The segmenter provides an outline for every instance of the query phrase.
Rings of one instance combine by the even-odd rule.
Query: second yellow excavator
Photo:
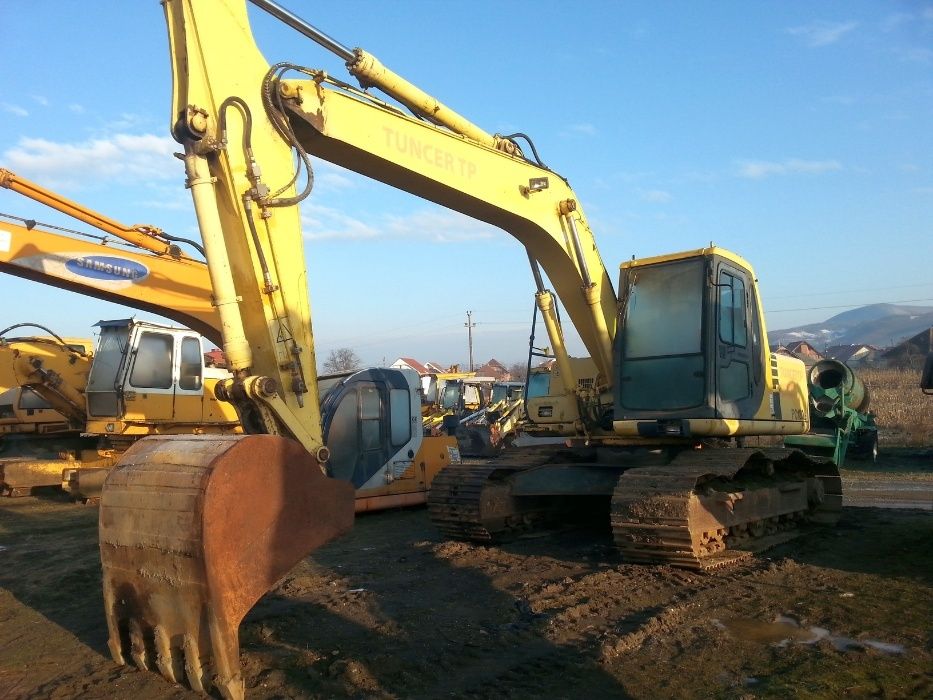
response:
[[[218,384],[218,397],[235,405],[247,436],[147,438],[133,445],[107,480],[100,505],[100,549],[111,654],[203,691],[214,685],[224,697],[239,698],[245,693],[238,660],[238,623],[257,599],[301,557],[353,525],[353,491],[329,467],[344,458],[324,445],[297,204],[311,193],[311,156],[323,158],[503,229],[525,246],[537,288],[536,299],[557,362],[546,394],[528,400],[528,421],[541,433],[563,437],[566,446],[516,450],[499,460],[445,468],[433,482],[429,504],[432,520],[448,536],[489,542],[580,510],[602,509],[626,560],[701,568],[722,565],[793,534],[804,521],[833,521],[842,503],[837,466],[788,449],[748,446],[751,439],[805,432],[809,426],[807,387],[802,362],[769,354],[754,272],[740,256],[715,246],[622,264],[617,296],[576,196],[564,178],[544,166],[526,135],[491,136],[392,72],[363,50],[346,48],[270,0],[251,1],[343,58],[364,91],[315,69],[284,63],[268,66],[252,39],[244,2],[164,0],[173,70],[172,134],[181,146],[233,378]],[[591,356],[584,374],[566,351],[554,297],[543,282],[546,274]],[[407,435],[406,395],[401,386],[386,405],[389,435]],[[376,404],[362,399],[358,417],[376,416]],[[395,104],[377,99],[370,88],[382,90]],[[533,155],[526,158],[518,142],[527,142]]]
[[[0,333],[0,383],[33,392],[67,419],[67,425],[53,434],[48,432],[20,434],[16,440],[7,435],[0,453],[0,492],[9,495],[28,495],[35,487],[62,486],[84,501],[97,499],[104,474],[128,446],[143,436],[153,434],[219,434],[240,432],[238,418],[230,405],[216,400],[212,387],[229,373],[205,366],[200,336],[189,330],[127,319],[97,323],[100,335],[96,354],[83,345],[52,335],[48,337],[9,337],[9,331],[28,324],[19,324]]]

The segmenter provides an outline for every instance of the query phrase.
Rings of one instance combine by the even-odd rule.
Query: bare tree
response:
[[[344,347],[331,350],[323,365],[323,370],[325,374],[330,374],[354,370],[359,368],[361,364],[361,360],[352,348]]]
[[[526,380],[527,362],[516,362],[509,365],[507,369],[511,377],[511,381],[522,381]]]

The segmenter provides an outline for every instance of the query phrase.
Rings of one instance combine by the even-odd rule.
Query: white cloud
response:
[[[20,106],[8,103],[0,103],[0,107],[4,111],[15,115],[21,117],[25,117],[29,116],[29,112],[27,110]]]
[[[425,242],[444,243],[480,240],[501,237],[501,233],[492,227],[455,212],[439,209],[423,209],[403,216],[387,214],[371,222],[363,221],[338,210],[309,202],[303,205],[302,222],[305,238],[309,240],[351,239],[416,240]]]
[[[323,160],[314,160],[313,163],[315,187],[324,187],[328,190],[334,191],[351,189],[357,186],[357,182],[353,179],[354,175],[352,172]]]
[[[178,147],[170,138],[147,134],[139,135],[117,134],[108,138],[71,143],[32,138],[21,138],[17,145],[2,154],[2,161],[11,169],[49,184],[67,182],[90,182],[97,184],[108,181],[131,184],[135,181],[144,182],[153,179],[179,178],[180,166],[172,154]]]
[[[193,212],[193,206],[190,194],[185,190],[183,195],[172,196],[156,199],[143,200],[139,202],[140,206],[150,209],[169,211],[178,211]]]
[[[41,95],[31,95],[31,98],[37,103],[42,106],[49,106],[49,99]]]
[[[597,134],[597,129],[593,124],[587,123],[580,123],[567,126],[567,130],[573,133],[589,136],[593,136]]]
[[[929,65],[933,64],[933,50],[923,47],[898,47],[893,49],[895,56],[900,60],[904,62],[917,63],[924,65]]]
[[[672,195],[668,192],[663,190],[653,189],[646,190],[642,189],[639,189],[635,191],[641,200],[652,203],[666,203],[672,200]]]
[[[131,113],[121,113],[116,119],[107,123],[104,127],[109,131],[124,131],[145,128],[146,124],[151,124],[151,120],[147,117]]]
[[[312,200],[307,200],[302,206],[301,222],[305,239],[312,240],[339,239],[370,239],[380,236],[380,230],[362,221],[335,209],[315,204]]]
[[[80,114],[84,113],[85,109],[82,105],[76,103],[68,104],[68,109],[72,112],[76,114]]]
[[[388,216],[386,222],[387,231],[392,235],[407,238],[415,238],[444,243],[496,238],[503,236],[499,230],[489,225],[453,211],[437,208],[439,209],[424,209],[405,216]]]
[[[801,37],[810,47],[821,47],[836,43],[845,35],[857,28],[858,23],[853,21],[842,22],[815,21],[805,25],[790,28],[786,31],[792,35]]]
[[[796,159],[786,159],[780,162],[768,161],[758,161],[742,160],[737,162],[738,174],[741,178],[760,179],[774,175],[805,174],[817,174],[842,170],[843,166],[837,160],[826,160],[820,161]]]

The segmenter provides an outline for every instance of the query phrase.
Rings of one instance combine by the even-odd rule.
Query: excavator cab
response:
[[[413,369],[369,368],[319,377],[323,437],[331,455],[327,463],[327,476],[352,484],[356,490],[355,511],[360,512],[422,504],[426,501],[428,489],[435,475],[446,466],[461,462],[456,440],[451,437],[425,435],[422,425],[422,379]]]
[[[415,373],[392,369],[374,368],[352,373],[327,391],[321,402],[324,438],[332,456],[328,463],[328,474],[335,478],[350,482],[358,489],[377,487],[392,479],[387,475],[404,473],[410,466],[421,439],[421,431],[416,429],[420,410],[419,379]]]
[[[619,328],[615,348],[616,377],[614,404],[614,429],[625,436],[680,438],[741,435],[747,431],[755,434],[805,432],[807,428],[806,382],[801,361],[788,357],[768,356],[753,272],[747,262],[733,253],[715,247],[626,263],[621,266]],[[770,381],[777,375],[790,378],[782,385]]]
[[[205,389],[206,374],[200,336],[189,330],[124,319],[99,322],[100,336],[98,348],[90,373],[86,390],[89,424],[100,422],[105,424],[103,433],[117,435],[133,431],[135,425],[182,424],[197,424],[207,421],[224,421],[219,404]],[[227,408],[229,423],[235,423],[236,417],[232,408]]]
[[[574,389],[585,390],[595,385],[598,373],[596,365],[590,357],[569,357],[566,362],[572,373],[571,386],[565,386],[565,379],[561,367],[556,363],[532,368],[528,376],[524,399],[524,411],[527,422],[523,427],[523,432],[542,437],[566,436],[576,431],[575,423],[579,418],[579,410]]]

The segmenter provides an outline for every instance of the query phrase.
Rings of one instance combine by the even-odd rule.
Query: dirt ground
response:
[[[933,452],[890,452],[876,467],[846,470],[847,506],[837,528],[815,532],[726,570],[703,574],[625,564],[613,550],[607,532],[559,531],[493,548],[441,541],[422,508],[360,516],[354,531],[301,563],[250,612],[241,628],[242,665],[250,698],[612,697],[616,698],[933,697]],[[96,542],[96,510],[48,496],[0,502],[0,698],[192,698],[197,696],[154,675],[113,665],[107,653]]]

